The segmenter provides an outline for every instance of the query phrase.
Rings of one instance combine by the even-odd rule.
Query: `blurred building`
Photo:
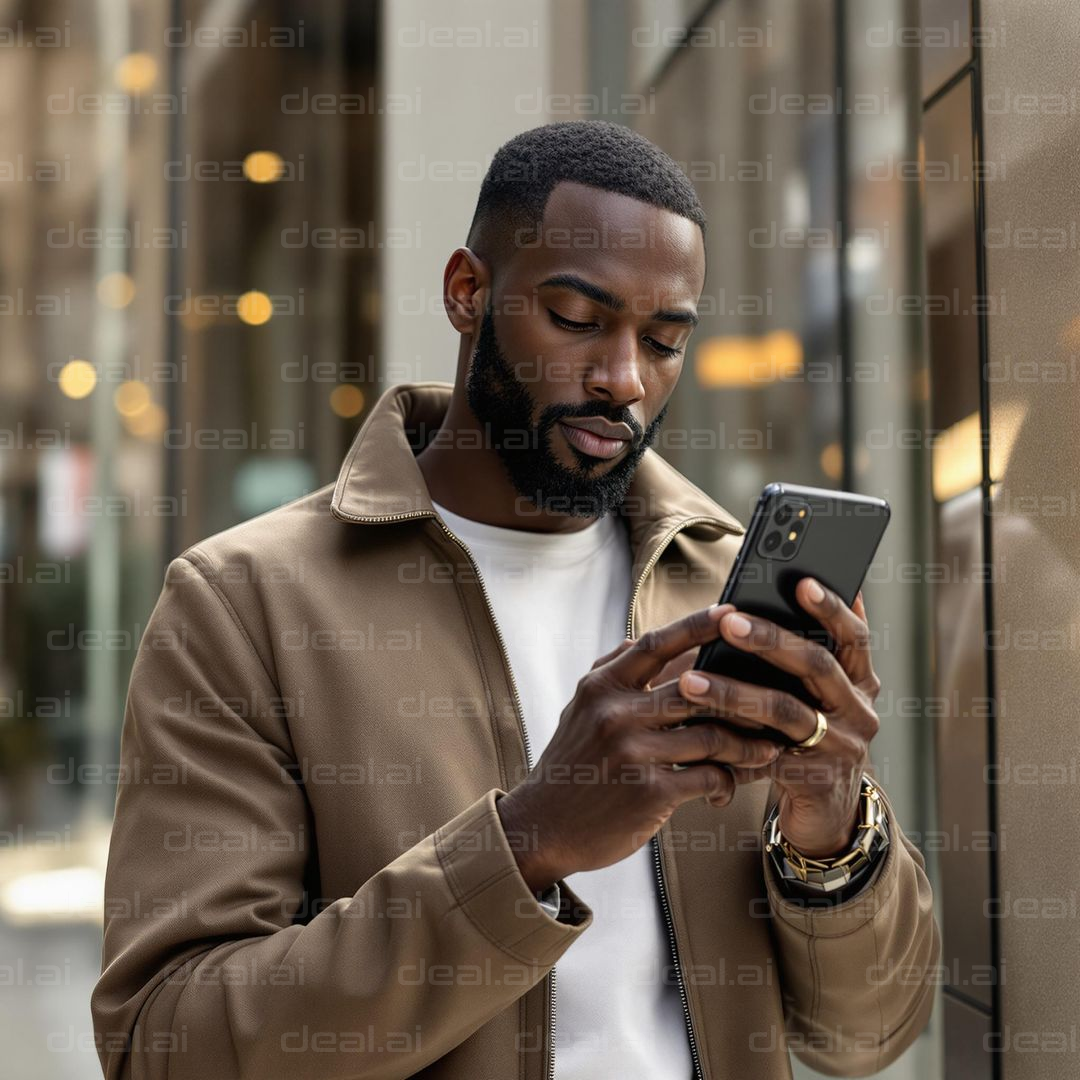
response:
[[[458,342],[442,310],[442,266],[464,237],[490,156],[511,134],[552,120],[602,117],[639,129],[684,165],[709,215],[708,285],[659,450],[744,521],[762,485],[774,479],[866,491],[890,499],[893,520],[865,593],[883,685],[874,761],[910,836],[926,853],[946,939],[939,1006],[921,1039],[885,1076],[1057,1078],[1077,1073],[1076,994],[1043,992],[1070,979],[1078,847],[1067,836],[1076,775],[1074,581],[1077,439],[1076,184],[1077,96],[1070,62],[1080,38],[1080,11],[1056,0],[812,0],[0,0],[0,769],[0,933],[13,977],[0,982],[0,1037],[15,1048],[15,1075],[97,1076],[87,1001],[99,964],[101,883],[127,677],[168,560],[192,542],[330,482],[371,403],[394,382],[453,378]]]

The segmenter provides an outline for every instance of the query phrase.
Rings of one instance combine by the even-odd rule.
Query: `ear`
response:
[[[449,319],[458,333],[475,335],[479,330],[491,288],[491,275],[488,265],[468,247],[458,247],[451,255],[444,271],[444,304]]]

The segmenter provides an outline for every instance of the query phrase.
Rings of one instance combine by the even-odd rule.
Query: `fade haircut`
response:
[[[560,182],[573,182],[627,196],[688,218],[699,226],[704,241],[707,220],[692,183],[676,162],[650,140],[625,126],[601,120],[559,121],[527,130],[504,143],[496,153],[483,180],[466,244],[494,268],[522,242],[533,243],[551,190]]]

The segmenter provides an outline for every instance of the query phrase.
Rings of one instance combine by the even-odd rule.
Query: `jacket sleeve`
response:
[[[173,560],[139,647],[128,690],[121,741],[118,789],[106,877],[102,970],[90,1000],[96,1043],[107,1080],[266,1080],[408,1077],[456,1046],[536,984],[592,921],[592,913],[563,881],[560,918],[550,916],[522,879],[495,806],[503,791],[493,788],[359,886],[301,922],[313,825],[304,789],[296,782],[291,742],[274,682],[223,592],[186,555]],[[443,971],[484,972],[484,978],[431,979],[424,970],[436,965]]]
[[[788,1046],[799,1060],[826,1075],[852,1077],[874,1074],[890,1064],[913,1043],[927,1023],[934,1004],[937,967],[943,950],[923,855],[903,833],[886,792],[879,785],[888,815],[891,840],[883,861],[860,891],[832,907],[809,907],[785,896],[763,849],[762,858],[783,994]]]

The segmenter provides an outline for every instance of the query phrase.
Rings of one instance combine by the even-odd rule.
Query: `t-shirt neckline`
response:
[[[521,529],[498,526],[464,517],[431,500],[435,509],[452,531],[466,533],[470,544],[478,544],[489,548],[525,553],[579,557],[602,550],[615,540],[621,527],[616,515],[608,514],[579,530],[563,533]]]

